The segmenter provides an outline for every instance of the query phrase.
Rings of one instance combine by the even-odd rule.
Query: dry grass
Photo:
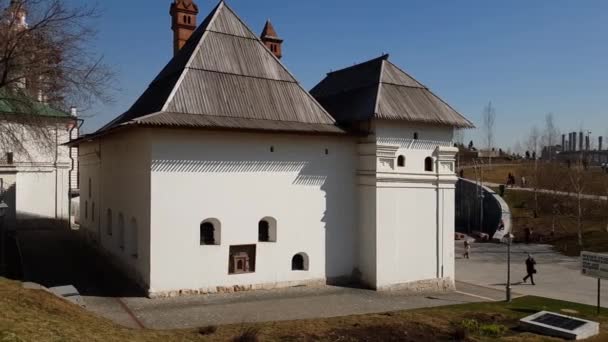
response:
[[[510,207],[512,215],[513,232],[517,240],[523,241],[525,227],[533,228],[536,241],[551,244],[559,251],[566,255],[573,256],[578,256],[581,250],[600,252],[608,252],[608,233],[606,229],[608,221],[608,213],[605,202],[589,200],[583,201],[584,217],[582,221],[583,233],[583,247],[578,247],[577,229],[576,204],[572,199],[569,200],[563,196],[554,196],[540,193],[538,197],[539,204],[538,217],[534,217],[534,193],[507,189],[504,198]]]
[[[548,340],[535,335],[521,332],[516,329],[518,319],[538,310],[560,311],[564,309],[575,310],[580,317],[598,320],[602,323],[602,335],[593,341],[600,341],[608,339],[608,309],[597,318],[593,307],[535,297],[519,298],[509,305],[502,303],[480,303],[418,310],[322,319],[253,324],[231,325],[214,328],[164,331],[146,330],[134,330],[121,327],[43,291],[21,289],[20,283],[0,278],[0,341],[193,341],[230,341],[245,336],[247,341],[380,341],[451,341],[457,336],[466,336],[468,341],[541,341]],[[463,323],[471,321],[478,323],[482,332],[470,333],[463,329]],[[500,336],[488,336],[487,332],[500,331]]]
[[[568,168],[562,163],[554,163],[538,162],[538,188],[568,192],[575,192],[568,175]],[[521,177],[525,176],[529,188],[534,187],[534,179],[535,167],[533,162],[524,162],[526,163],[489,167],[485,167],[483,171],[483,178],[485,182],[501,184],[505,184],[509,173],[513,174],[516,178],[517,185],[521,186]],[[583,193],[589,194],[606,196],[608,193],[608,174],[597,167],[594,167],[584,172],[585,181]],[[475,169],[469,168],[464,170],[464,177],[472,180],[476,179]]]

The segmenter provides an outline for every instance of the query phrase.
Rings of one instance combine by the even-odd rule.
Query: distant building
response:
[[[43,80],[22,79],[13,87],[0,88],[0,126],[2,124],[0,148],[0,199],[9,204],[9,212],[4,222],[11,228],[15,228],[18,223],[25,225],[27,221],[49,220],[68,220],[70,216],[70,199],[77,194],[78,153],[76,147],[68,147],[63,144],[78,137],[78,120],[75,109],[69,114],[48,104]],[[24,30],[28,27],[27,20],[27,12],[21,0],[11,0],[10,4],[5,10],[10,14],[5,18],[13,18],[11,23],[0,22],[0,30]]]
[[[73,141],[71,146],[80,146],[82,194],[80,215],[81,229],[144,287],[151,296],[241,290],[324,283],[357,282],[379,290],[400,287],[422,290],[450,289],[454,287],[454,248],[455,166],[454,129],[474,126],[469,121],[389,60],[387,55],[328,74],[309,94],[281,62],[283,42],[268,21],[259,39],[223,1],[194,29],[196,6],[189,0],[176,0],[171,8],[176,54],[130,109],[94,133]]]

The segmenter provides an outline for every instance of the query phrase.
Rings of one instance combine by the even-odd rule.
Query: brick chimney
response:
[[[174,0],[170,7],[170,14],[172,18],[172,28],[174,35],[174,55],[178,53],[181,48],[185,45],[187,41],[195,30],[197,26],[196,19],[197,21],[197,15],[199,11],[197,5],[191,0]]]
[[[267,21],[262,32],[261,37],[260,37],[262,41],[266,46],[278,59],[282,59],[282,46],[283,40],[279,38],[270,20]]]

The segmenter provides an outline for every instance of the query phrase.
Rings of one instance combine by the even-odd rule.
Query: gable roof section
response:
[[[473,128],[473,124],[452,108],[423,85],[388,60],[388,54],[370,61],[337,71],[329,73],[326,78],[311,90],[311,94],[326,108],[339,123],[345,124],[372,119],[378,119],[399,120],[424,123],[447,125],[462,128]]]
[[[222,0],[196,30],[186,44],[157,76],[144,93],[128,111],[100,129],[100,131],[130,124],[179,126],[184,127],[209,127],[239,129],[257,129],[343,133],[335,124],[334,120],[325,110],[297,81],[260,40]]]

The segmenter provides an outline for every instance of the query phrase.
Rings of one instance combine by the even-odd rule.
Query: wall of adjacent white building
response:
[[[81,144],[79,152],[80,164],[80,228],[98,244],[142,286],[147,286],[150,278],[150,237],[149,233],[150,219],[150,164],[149,131],[141,129],[115,133],[108,137]]]
[[[69,131],[69,120],[48,121],[46,137],[41,137],[39,128],[32,129],[27,126],[14,123],[3,122],[2,124],[10,125],[15,135],[19,136],[24,149],[6,147],[7,151],[2,151],[3,155],[1,159],[5,160],[8,152],[13,152],[13,163],[0,165],[0,169],[14,174],[14,182],[11,195],[14,205],[10,208],[18,220],[43,219],[67,219],[69,215],[69,172],[72,162],[69,156],[69,147],[62,145],[70,140]]]
[[[211,289],[221,286],[296,283],[350,276],[356,266],[355,250],[356,202],[355,181],[356,147],[354,138],[298,135],[172,130],[155,130],[152,144],[151,209],[151,292],[163,292],[184,289]],[[255,273],[232,275],[228,273],[229,247],[235,245],[256,245]],[[200,224],[207,219],[215,219],[221,223],[220,246],[200,245]],[[277,223],[277,242],[258,242],[258,222],[265,217],[273,217]],[[310,268],[306,271],[291,271],[291,259],[297,253],[307,253]]]

